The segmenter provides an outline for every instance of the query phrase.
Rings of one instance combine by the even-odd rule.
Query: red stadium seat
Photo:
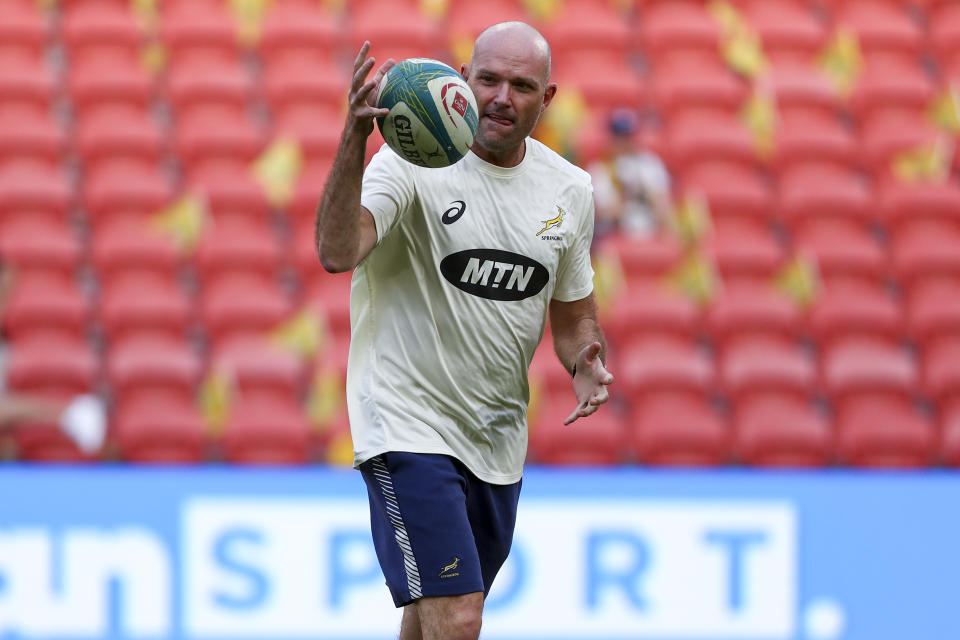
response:
[[[750,218],[756,221],[768,221],[773,219],[775,212],[775,202],[773,190],[760,172],[747,164],[746,148],[734,152],[731,147],[732,161],[720,159],[724,142],[720,142],[721,137],[729,137],[725,135],[713,136],[715,140],[704,139],[700,142],[685,138],[681,141],[675,138],[674,157],[693,164],[681,170],[680,183],[684,192],[701,194],[706,198],[711,214],[716,218]],[[740,138],[740,132],[733,132],[731,140]],[[698,159],[698,145],[703,153],[703,160]],[[720,122],[714,126],[723,126]]]
[[[645,87],[641,77],[630,67],[625,57],[610,58],[608,54],[589,52],[577,52],[558,64],[554,65],[552,75],[561,86],[577,89],[590,109],[607,110],[623,107],[635,108],[642,104],[645,98]]]
[[[41,336],[12,340],[7,357],[7,382],[9,389],[62,399],[93,391],[98,380],[98,363],[96,355],[85,341],[60,337]]]
[[[608,60],[625,60],[632,47],[632,39],[628,23],[609,3],[601,2],[567,0],[557,15],[544,25],[542,30],[548,42],[563,43],[562,49],[554,54],[558,66],[565,66],[568,60],[585,54],[604,53]]]
[[[203,421],[193,402],[176,401],[148,398],[130,404],[117,412],[113,424],[113,441],[117,447],[119,457],[124,461],[138,463],[195,464],[204,462],[207,458],[207,437]]]
[[[929,23],[929,40],[938,59],[945,60],[960,51],[960,7],[954,3],[943,3],[927,16]]]
[[[700,314],[696,304],[689,298],[671,289],[666,283],[651,281],[639,281],[630,284],[613,302],[608,312],[605,313],[602,323],[608,338],[619,345],[625,345],[639,338],[653,334],[692,338],[697,331]]]
[[[188,402],[193,400],[202,370],[202,363],[197,353],[186,340],[165,338],[157,335],[137,335],[116,341],[110,347],[107,356],[107,375],[118,403],[122,406],[145,397],[159,397],[176,399]]]
[[[131,215],[141,218],[159,211],[171,202],[174,194],[168,179],[159,169],[142,165],[135,161],[128,162],[123,161],[114,163],[102,163],[87,174],[84,184],[84,202],[89,216],[97,224]]]
[[[19,163],[0,168],[0,214],[5,220],[24,215],[31,217],[42,215],[56,221],[66,221],[68,209],[73,201],[73,190],[65,175],[58,170],[34,164]]]
[[[783,171],[780,177],[780,214],[789,226],[815,218],[834,218],[839,217],[868,222],[873,216],[873,198],[868,184],[854,170],[827,163],[805,163]]]
[[[127,340],[133,336],[158,336],[164,339],[182,341],[187,338],[194,314],[193,304],[183,290],[168,279],[135,276],[118,279],[104,287],[98,308],[105,339],[111,344]]]
[[[932,279],[928,281],[920,280],[908,291],[906,313],[908,329],[911,337],[923,350],[934,349],[941,339],[960,338],[960,280],[949,280]]]
[[[94,233],[91,250],[93,265],[102,284],[108,286],[112,282],[128,276],[148,275],[155,279],[164,280],[172,284],[176,281],[182,261],[180,254],[172,238],[153,228],[145,218],[123,220],[100,227]]]
[[[810,63],[784,62],[773,68],[769,75],[769,85],[781,117],[796,114],[815,115],[836,117],[837,114],[845,110],[843,99],[830,79],[824,72]]]
[[[645,464],[692,466],[714,466],[726,463],[730,457],[731,435],[723,419],[704,399],[690,396],[677,397],[669,395],[651,397],[643,402],[634,405],[630,436],[638,461]]]
[[[892,61],[886,58],[873,63],[868,63],[858,78],[850,99],[853,112],[860,118],[866,118],[881,109],[897,108],[922,113],[934,96],[936,88],[931,78],[919,63],[911,60],[903,62]]]
[[[67,48],[72,62],[80,60],[94,53],[109,52],[136,61],[145,38],[130,8],[120,3],[106,2],[73,2],[64,7],[61,26],[63,41]]]
[[[730,343],[744,337],[754,337],[765,336],[787,342],[795,340],[800,334],[802,315],[800,310],[794,302],[769,284],[747,281],[724,287],[712,301],[707,311],[705,326],[716,345],[722,350]]]
[[[707,239],[705,245],[712,252],[721,275],[725,279],[753,279],[768,282],[782,265],[786,257],[785,249],[777,241],[765,225],[733,218],[715,226],[713,233]],[[730,215],[737,215],[745,210],[723,207],[725,211],[729,210]],[[767,214],[772,213],[772,205]]]
[[[822,347],[849,336],[867,336],[893,343],[904,336],[903,310],[897,300],[881,287],[849,282],[843,282],[825,289],[820,293],[808,315],[810,335]]]
[[[936,446],[934,429],[929,418],[915,410],[908,401],[893,397],[876,397],[852,404],[838,411],[835,423],[837,438],[837,450],[841,463],[864,467],[879,467],[912,468],[928,466],[932,461]]]
[[[641,337],[621,350],[619,378],[632,401],[654,392],[676,392],[699,396],[710,390],[716,381],[713,364],[709,356],[692,342],[650,337],[646,339]]]
[[[288,317],[292,311],[292,304],[287,294],[276,285],[265,283],[259,279],[233,277],[224,278],[204,288],[200,306],[201,320],[214,347],[237,336],[250,335],[260,336],[275,328]]]
[[[298,178],[292,201],[289,207],[291,222],[296,226],[297,240],[303,232],[309,237],[313,237],[312,231],[318,205],[320,201],[332,163],[333,158],[325,159],[315,158],[313,162],[306,163]],[[301,266],[300,253],[297,253],[296,263]],[[316,253],[311,241],[310,247],[314,257]],[[299,225],[306,224],[309,228],[304,230]]]
[[[891,165],[897,154],[925,145],[933,144],[941,134],[927,119],[921,111],[914,113],[897,110],[882,111],[863,119],[861,123],[861,152],[864,162],[878,177],[891,174],[892,169]]]
[[[641,16],[639,37],[648,56],[656,60],[661,60],[676,51],[697,51],[715,57],[720,41],[721,32],[718,23],[706,12],[702,3],[685,1],[658,2],[644,9]]]
[[[450,34],[450,48],[455,49],[456,40],[472,44],[476,37],[481,31],[492,24],[509,21],[521,21],[527,19],[517,0],[492,0],[484,3],[449,3],[446,27],[446,31]]]
[[[197,166],[188,172],[186,177],[189,190],[203,196],[215,222],[227,221],[263,225],[269,220],[269,205],[263,187],[255,180],[248,164],[236,161],[215,162],[211,161]]]
[[[156,120],[144,111],[139,111],[135,108],[120,107],[99,110],[84,116],[78,121],[75,131],[76,149],[85,171],[92,171],[101,163],[123,161],[137,163],[157,167],[168,145],[166,135]]]
[[[71,464],[91,462],[96,458],[85,453],[64,433],[57,424],[41,422],[25,422],[17,425],[13,431],[13,438],[16,451],[16,458],[21,461],[47,463],[67,463]]]
[[[82,292],[71,282],[66,282],[60,277],[31,277],[17,279],[3,306],[3,324],[5,336],[11,340],[49,337],[81,340],[86,336],[92,307]]]
[[[23,106],[41,112],[48,113],[52,106],[56,93],[57,82],[52,69],[41,60],[31,61],[15,59],[0,64],[0,103],[6,107],[17,106]]]
[[[200,240],[195,259],[198,276],[203,283],[212,282],[225,275],[240,274],[258,278],[269,284],[276,280],[283,262],[283,257],[280,245],[270,228],[266,225],[228,219],[209,229]]]
[[[438,25],[426,19],[417,10],[391,0],[376,0],[357,7],[348,23],[347,47],[354,56],[366,39],[372,44],[370,54],[381,63],[391,57],[398,61],[410,57],[425,57],[434,58],[441,57],[440,52],[446,44]]]
[[[61,223],[53,223],[42,218],[34,220],[24,217],[15,219],[4,225],[0,233],[0,255],[6,264],[13,265],[19,278],[28,278],[34,275],[42,275],[56,277],[70,284],[79,268],[82,258],[82,248],[79,240],[69,227]]]
[[[298,404],[257,398],[233,407],[223,439],[225,457],[228,462],[246,464],[304,464],[314,457],[312,434],[302,408]]]
[[[798,346],[767,338],[748,339],[742,338],[726,348],[719,361],[719,376],[722,389],[737,404],[761,395],[777,394],[782,397],[792,397],[803,400],[809,399],[814,392],[817,378],[816,364],[811,354]]]
[[[875,398],[896,397],[907,399],[915,392],[918,380],[917,367],[911,355],[900,346],[866,338],[855,337],[840,341],[824,350],[821,360],[823,388],[839,411],[848,405]]]
[[[530,425],[528,458],[536,463],[559,465],[614,465],[626,461],[630,447],[625,422],[612,404],[601,406],[598,411],[569,425],[562,424],[576,407],[575,396],[568,389],[566,393],[546,398],[544,407]]]
[[[679,262],[682,255],[682,247],[675,236],[667,234],[660,234],[649,237],[637,237],[626,234],[609,234],[600,238],[594,248],[595,253],[608,252],[619,260],[627,281],[646,280],[663,277]]]
[[[346,98],[351,80],[351,69],[333,62],[316,62],[312,60],[293,59],[271,64],[265,69],[264,90],[268,104],[275,114],[303,111],[302,107],[311,107],[315,110],[322,110],[336,113],[336,117],[329,121],[338,125],[324,128],[332,129],[339,134],[346,106]],[[313,123],[322,122],[326,114]]]
[[[189,173],[201,164],[213,162],[250,163],[261,153],[265,146],[264,132],[252,119],[240,114],[216,109],[210,110],[204,109],[194,111],[179,117],[175,134],[175,146],[179,159]]]
[[[235,25],[226,10],[226,6],[218,2],[203,2],[195,0],[187,2],[165,2],[162,8],[162,20],[161,37],[170,57],[171,67],[189,66],[197,61],[224,60],[236,59],[239,49]]]
[[[944,408],[960,401],[960,334],[955,333],[949,337],[945,337],[928,346],[924,351],[922,376],[924,389],[927,394]]]
[[[276,114],[272,139],[293,139],[298,142],[304,161],[312,163],[323,162],[332,163],[340,143],[341,131],[338,125],[343,121],[344,117],[342,106],[319,103],[313,104],[295,105]],[[318,123],[327,123],[319,127]]]
[[[4,108],[0,101],[0,167],[12,161],[34,161],[46,164],[53,168],[58,167],[66,148],[66,140],[63,129],[49,113],[21,107]]]
[[[330,61],[334,60],[342,47],[343,39],[343,28],[337,18],[321,8],[320,4],[307,0],[294,0],[271,4],[263,23],[260,38],[260,53],[270,66],[284,58],[294,57]]]
[[[960,278],[960,232],[955,225],[925,221],[919,221],[897,230],[892,239],[892,264],[895,275],[903,286],[909,287],[921,278],[937,277]]]
[[[783,172],[793,166],[805,163],[820,163],[854,167],[860,162],[858,142],[851,129],[834,115],[807,109],[781,110],[778,123],[775,140],[774,161],[779,171]]]
[[[937,183],[906,183],[893,179],[888,179],[881,183],[877,192],[877,201],[880,217],[889,230],[899,234],[899,227],[913,225],[921,221],[940,222],[954,230],[960,230],[960,186],[952,181]]]
[[[941,434],[940,441],[940,455],[944,464],[954,467],[960,467],[960,403],[954,403],[942,409],[940,425]]]
[[[37,7],[35,3],[19,2],[6,2],[4,6],[4,12],[3,19],[0,23],[0,59],[14,59],[18,58],[38,62],[42,61],[50,30],[48,16]]]
[[[718,62],[705,64],[700,58],[688,60],[665,63],[654,68],[651,80],[651,97],[657,109],[663,117],[668,117],[680,109],[703,108],[712,108],[731,114],[740,108],[748,93],[747,85],[730,70]]]
[[[827,419],[816,410],[807,400],[775,394],[757,397],[738,406],[735,413],[733,447],[740,462],[753,466],[784,467],[823,467],[832,461],[834,446],[834,437]]]
[[[295,402],[303,392],[306,379],[305,363],[296,355],[270,343],[266,338],[255,338],[247,337],[225,342],[218,346],[210,356],[210,370],[225,373],[235,382],[237,391],[244,400],[249,400],[263,396],[284,401]]]
[[[865,226],[855,221],[840,219],[832,220],[826,217],[798,225],[793,234],[793,245],[796,253],[800,255],[811,256],[815,259],[821,276],[828,286],[832,282],[848,279],[858,280],[868,284],[880,284],[886,276],[888,269],[888,262],[885,249]]]
[[[167,77],[167,94],[174,111],[179,115],[199,106],[215,106],[222,109],[234,111],[241,115],[245,113],[248,102],[253,98],[254,84],[246,71],[238,62],[222,62],[218,60],[184,65],[171,69]]]
[[[75,113],[81,116],[90,115],[101,109],[122,106],[144,113],[149,109],[151,101],[155,98],[155,81],[136,58],[99,54],[95,56],[89,56],[82,61],[72,65],[68,79],[69,91]]]
[[[326,320],[327,328],[336,340],[349,341],[351,327],[350,314],[350,301],[351,273],[335,274],[326,273],[319,264],[317,259],[315,267],[316,273],[306,283],[303,299],[305,305],[322,313]]]
[[[804,4],[787,0],[754,0],[745,3],[744,12],[745,17],[751,27],[760,37],[765,54],[775,61],[785,59],[809,61],[823,48],[827,35],[824,26]]]
[[[862,48],[868,55],[872,52],[901,54],[905,57],[918,55],[923,45],[924,37],[922,29],[911,18],[900,3],[877,2],[870,0],[846,0],[840,4],[834,15],[837,25],[851,29],[856,35]]]

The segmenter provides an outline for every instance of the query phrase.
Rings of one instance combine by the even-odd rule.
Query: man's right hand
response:
[[[354,73],[348,98],[349,103],[348,128],[354,127],[365,136],[369,136],[373,129],[373,118],[389,115],[389,109],[377,108],[377,88],[386,72],[396,63],[390,58],[379,67],[372,80],[366,81],[367,76],[375,63],[375,58],[367,57],[370,47],[370,42],[365,40],[354,62]]]

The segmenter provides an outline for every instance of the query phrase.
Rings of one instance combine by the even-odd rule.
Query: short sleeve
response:
[[[594,200],[592,187],[588,185],[579,207],[578,216],[580,222],[576,235],[561,261],[557,276],[557,284],[552,298],[562,302],[570,302],[582,299],[592,292],[594,273],[591,260],[591,247],[594,229]]]
[[[384,144],[371,160],[363,174],[361,197],[361,205],[370,211],[375,221],[378,243],[384,237],[414,200],[415,192],[413,165],[399,157],[388,145]]]

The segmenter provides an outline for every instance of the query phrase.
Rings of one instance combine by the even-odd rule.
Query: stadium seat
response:
[[[340,22],[335,16],[321,8],[320,4],[307,0],[291,0],[272,4],[267,12],[261,28],[259,50],[268,67],[283,59],[297,58],[333,62],[342,48],[344,31]]]
[[[40,215],[57,222],[66,222],[68,209],[73,203],[73,190],[65,175],[59,169],[23,162],[0,167],[0,216],[6,221],[19,216],[34,217]]]
[[[216,109],[197,109],[178,118],[174,140],[178,158],[189,174],[202,164],[217,162],[246,164],[252,162],[264,149],[266,141],[263,132],[257,123],[250,118],[238,113]]]
[[[615,57],[611,59],[608,54],[589,51],[578,53],[553,66],[552,77],[566,90],[576,89],[582,97],[588,108],[603,111],[624,107],[636,108],[644,103],[645,97],[645,86],[643,80],[629,65],[626,58]]]
[[[786,258],[786,252],[766,225],[742,219],[732,218],[728,220],[721,219],[722,224],[716,224],[712,234],[706,238],[705,246],[713,255],[721,275],[725,279],[750,279],[768,282],[782,265]],[[732,215],[744,215],[746,207],[739,209],[728,205],[719,209]],[[711,201],[711,212],[715,211]],[[772,204],[767,213],[772,212]]]
[[[706,312],[704,325],[717,348],[723,352],[727,345],[745,337],[768,337],[784,342],[792,342],[800,336],[803,318],[800,308],[795,303],[768,283],[753,281],[741,281],[724,287],[712,301]]]
[[[99,163],[109,163],[122,161],[158,167],[168,146],[167,136],[157,121],[145,111],[139,111],[135,107],[123,106],[100,109],[79,118],[75,128],[75,140],[77,153],[85,171],[93,172]]]
[[[789,168],[781,173],[779,184],[779,201],[781,218],[791,227],[814,218],[835,218],[839,217],[866,222],[873,218],[873,199],[869,185],[852,169],[824,162],[820,163],[806,163]]]
[[[33,3],[21,2],[7,2],[4,6],[4,18],[0,23],[0,59],[13,60],[17,58],[41,63],[50,32],[48,16]]]
[[[905,335],[902,307],[882,286],[846,281],[829,287],[821,291],[810,310],[808,318],[810,335],[819,346],[825,347],[840,339],[851,336],[871,337],[888,342],[896,342]]]
[[[620,60],[625,61],[633,46],[629,25],[625,19],[614,9],[610,3],[602,2],[567,0],[557,14],[542,27],[543,36],[551,43],[563,43],[563,47],[558,47],[555,56],[556,63],[560,66],[566,66],[572,58],[584,56],[588,58],[593,54],[600,53],[608,60]]]
[[[795,115],[814,115],[835,117],[845,109],[844,101],[829,77],[822,71],[811,63],[781,62],[769,71],[768,82],[780,117]]]
[[[238,56],[239,50],[235,24],[230,17],[223,3],[193,0],[186,2],[164,2],[162,8],[161,37],[169,56],[171,68],[189,66],[199,61],[224,60],[233,60]]]
[[[0,167],[12,161],[34,161],[48,165],[53,168],[58,167],[66,148],[66,138],[62,127],[49,113],[21,107],[4,108],[0,101]]]
[[[751,27],[760,37],[765,55],[777,62],[782,60],[811,61],[824,46],[827,34],[823,25],[804,4],[787,0],[752,0],[744,4],[744,16]]]
[[[314,158],[309,162],[305,163],[298,178],[291,203],[288,208],[292,224],[296,227],[295,231],[305,231],[306,235],[312,238],[312,231],[315,219],[317,207],[320,201],[333,160],[333,158]],[[302,264],[298,252],[297,265]],[[301,229],[300,224],[304,224],[309,228]],[[315,249],[311,243],[311,249],[315,257]]]
[[[330,104],[317,103],[315,104],[295,104],[275,114],[272,139],[292,139],[298,142],[304,161],[312,164],[324,162],[331,165],[338,149],[342,130],[340,124],[345,118],[341,105],[334,106]],[[324,126],[317,125],[325,122]]]
[[[249,101],[254,97],[254,85],[246,70],[237,62],[212,60],[205,62],[181,65],[170,70],[166,82],[166,94],[175,113],[180,116],[190,111],[194,108],[215,106],[220,110],[229,110],[241,115],[245,115]]]
[[[921,51],[924,41],[923,30],[912,19],[901,3],[883,2],[868,0],[846,0],[839,5],[834,13],[834,18],[837,25],[851,30],[857,36],[860,46],[868,55],[872,53],[893,53],[908,57],[916,57]]]
[[[841,463],[862,467],[905,468],[920,468],[928,466],[932,462],[936,445],[934,428],[930,419],[913,408],[909,401],[894,397],[880,397],[863,400],[840,409],[835,420],[837,451]]]
[[[91,316],[91,305],[80,289],[71,282],[64,281],[61,277],[38,276],[17,278],[12,289],[4,303],[2,314],[5,338],[12,341],[45,337],[78,340],[85,338]]]
[[[224,455],[227,462],[245,464],[304,464],[314,457],[312,437],[309,425],[302,409],[298,404],[260,398],[244,401],[233,408],[223,437]]]
[[[877,190],[877,206],[880,218],[886,227],[896,235],[902,227],[910,226],[927,221],[938,223],[952,230],[960,230],[960,186],[953,181],[909,183],[890,178],[881,182]]]
[[[109,287],[110,283],[126,277],[146,275],[154,279],[164,280],[172,284],[178,279],[178,271],[183,261],[174,240],[151,226],[147,218],[141,217],[120,220],[97,228],[93,235],[91,246],[91,258],[100,283],[105,287]]]
[[[935,86],[931,78],[919,63],[911,60],[900,62],[884,58],[872,64],[868,62],[857,80],[850,99],[851,108],[855,116],[865,120],[879,110],[894,108],[923,112],[935,94]]]
[[[66,5],[62,14],[61,30],[63,42],[66,45],[71,62],[82,60],[89,55],[107,52],[133,60],[139,56],[141,46],[145,39],[134,15],[128,6],[114,2],[73,2]]]
[[[465,3],[459,2],[449,3],[448,12],[445,30],[450,34],[449,48],[456,53],[459,46],[471,47],[477,35],[489,25],[509,21],[521,21],[527,19],[519,3],[514,0],[493,0],[483,3]]]
[[[792,397],[802,400],[810,399],[815,391],[817,376],[816,364],[812,355],[800,346],[763,336],[754,338],[743,337],[727,346],[720,357],[718,367],[721,390],[738,405],[759,395],[777,394],[782,397]]]
[[[123,106],[145,114],[156,96],[155,80],[136,58],[122,57],[106,54],[97,54],[72,64],[67,82],[73,110],[75,115],[82,117],[92,114],[101,109]]]
[[[792,235],[794,251],[797,255],[812,256],[816,261],[818,270],[822,279],[828,285],[843,280],[857,280],[866,284],[880,284],[888,275],[888,260],[885,249],[868,229],[858,221],[823,217],[804,223],[798,224]]]
[[[617,345],[624,346],[639,337],[654,335],[661,335],[691,338],[696,334],[699,324],[700,314],[696,304],[688,297],[670,288],[667,283],[655,281],[636,281],[628,284],[627,288],[613,300],[609,309],[603,315],[602,325],[609,340]]]
[[[167,177],[157,168],[143,165],[136,161],[104,162],[92,169],[85,177],[83,191],[83,200],[90,219],[97,225],[126,216],[143,217],[156,213],[171,202],[174,194]]]
[[[265,95],[270,108],[275,115],[285,115],[290,119],[292,113],[315,111],[335,113],[336,117],[330,118],[327,113],[317,114],[319,118],[314,123],[329,120],[332,126],[320,128],[331,129],[339,135],[346,108],[346,98],[351,79],[350,68],[334,62],[317,62],[310,60],[293,59],[273,63],[266,67],[263,83]]]
[[[960,399],[960,333],[955,333],[958,325],[954,325],[954,334],[943,337],[927,346],[923,351],[923,366],[922,377],[924,390],[928,396],[944,408],[952,404],[957,404]]]
[[[75,338],[43,336],[33,336],[13,340],[9,343],[6,368],[7,385],[12,390],[31,393],[61,399],[67,399],[75,395],[92,392],[98,383],[99,373],[97,356],[86,342]]]
[[[186,340],[177,340],[154,335],[135,335],[111,344],[107,354],[106,363],[107,379],[111,387],[116,408],[120,410],[146,399],[188,403],[194,400],[202,371],[202,364],[199,356]]]
[[[29,278],[34,275],[43,275],[58,278],[67,283],[72,282],[80,266],[82,258],[82,247],[79,239],[68,226],[61,223],[54,223],[42,218],[32,220],[27,217],[22,217],[10,221],[0,229],[0,254],[4,263],[13,266],[18,278]]]
[[[940,424],[940,442],[939,449],[941,458],[944,464],[953,467],[960,467],[960,403],[954,403],[942,409]]]
[[[678,239],[673,235],[662,233],[653,236],[639,237],[628,234],[608,234],[597,239],[594,249],[596,255],[607,254],[616,258],[619,262],[627,282],[641,280],[658,279],[667,274],[679,261],[682,255],[682,248]]]
[[[864,162],[878,178],[890,174],[892,170],[892,164],[897,155],[906,151],[910,151],[922,146],[935,143],[940,134],[924,115],[922,111],[912,112],[900,110],[884,110],[862,119],[860,125],[861,136],[860,150]]]
[[[909,399],[917,390],[918,377],[917,366],[910,354],[899,345],[861,337],[853,337],[835,343],[824,350],[820,361],[823,389],[838,411],[843,410],[845,406],[878,398],[898,398]]]
[[[782,396],[774,394],[755,398],[738,406],[735,412],[733,446],[737,458],[741,463],[753,466],[776,467],[821,467],[830,463],[833,457],[834,438],[829,422],[807,400]]]
[[[897,229],[892,238],[891,253],[893,270],[902,287],[910,288],[912,283],[922,278],[937,277],[960,278],[960,232],[955,225],[928,221],[919,221]]]
[[[263,187],[255,180],[249,165],[243,162],[233,161],[210,161],[194,167],[186,176],[186,180],[189,192],[202,195],[215,223],[245,223],[264,227],[269,220],[269,205]]]
[[[295,354],[269,342],[266,337],[255,338],[247,336],[234,340],[226,341],[215,348],[210,357],[210,370],[227,374],[235,383],[237,392],[245,400],[263,396],[281,401],[295,402],[301,397],[306,380],[306,373],[305,363]]]
[[[347,25],[347,48],[354,56],[364,41],[368,39],[371,43],[370,55],[375,57],[381,63],[392,57],[397,61],[410,57],[424,57],[433,58],[444,57],[440,53],[445,46],[444,37],[437,24],[427,19],[417,10],[391,0],[376,0],[359,5],[352,13]]]
[[[29,60],[13,59],[0,64],[0,103],[5,107],[21,106],[45,113],[49,113],[57,93],[57,82],[52,69],[41,60],[33,61]]]
[[[303,303],[308,307],[322,313],[329,331],[335,340],[349,340],[351,327],[350,312],[350,301],[351,273],[337,274],[325,273],[317,260],[314,269],[315,273],[306,280],[303,298]]]
[[[672,392],[700,396],[714,387],[715,375],[713,363],[707,354],[691,341],[640,336],[637,340],[620,349],[619,378],[628,397],[633,401],[641,400],[645,395],[657,392]]]
[[[721,166],[740,165],[749,168],[759,164],[753,139],[745,127],[737,117],[717,112],[692,112],[686,111],[670,117],[665,128],[664,145],[664,159],[673,171],[685,174],[690,167],[710,161],[717,163]],[[733,178],[727,174],[726,179]]]
[[[531,462],[554,465],[617,465],[627,460],[630,447],[625,422],[612,403],[600,407],[596,413],[568,425],[563,423],[576,407],[576,398],[568,388],[565,393],[548,396],[534,421],[530,423],[528,457]]]
[[[697,108],[712,108],[732,115],[742,104],[748,93],[748,88],[744,81],[718,62],[704,64],[700,58],[694,58],[693,60],[681,59],[655,66],[650,80],[651,84],[650,96],[658,112],[664,117],[670,117],[679,110]]]
[[[260,279],[269,284],[276,280],[284,263],[280,245],[269,226],[262,223],[253,223],[242,219],[236,220],[226,219],[207,230],[197,246],[195,261],[197,275],[201,282],[206,283],[213,282],[226,275],[241,274]]]
[[[639,403],[635,403],[632,415],[630,437],[638,462],[643,464],[691,466],[715,466],[727,463],[730,457],[731,435],[724,420],[705,399],[686,395],[680,397],[656,394]]]
[[[853,168],[860,163],[858,141],[852,130],[835,115],[804,108],[789,110],[781,109],[775,136],[775,144],[773,160],[778,171],[782,173],[793,166],[809,163],[833,164]]]
[[[200,311],[202,323],[214,348],[228,340],[238,336],[247,335],[262,336],[288,318],[292,310],[292,304],[287,294],[276,285],[264,283],[260,278],[231,277],[224,278],[204,288],[200,305]]]
[[[714,19],[706,12],[702,3],[690,1],[657,2],[659,3],[644,7],[639,20],[639,37],[647,56],[656,61],[662,61],[672,53],[679,51],[691,51],[702,52],[705,57],[716,57],[721,35],[720,27]]]
[[[945,60],[960,51],[960,7],[955,3],[943,3],[928,15],[929,41],[938,59]]]
[[[129,404],[116,412],[112,425],[112,442],[116,445],[118,457],[128,463],[195,464],[205,462],[207,458],[207,436],[202,418],[192,402],[166,400],[147,398]]]
[[[84,453],[56,424],[52,423],[30,421],[18,424],[13,430],[13,437],[17,460],[36,463],[74,464],[93,462],[97,456]]]
[[[907,291],[906,320],[910,336],[921,349],[927,352],[943,339],[960,338],[960,279],[954,280],[933,278],[928,280],[920,279]]]
[[[708,149],[713,143],[707,142],[704,146],[704,161],[696,161],[697,152],[694,148],[690,148],[689,162],[696,162],[680,172],[679,183],[684,193],[695,193],[705,197],[711,214],[717,222],[720,218],[732,219],[749,219],[759,223],[771,220],[775,211],[773,190],[759,171],[743,163],[744,157],[736,158],[737,161],[729,162],[719,158],[720,151],[719,147]],[[708,155],[714,155],[713,159],[706,161]]]
[[[105,339],[110,344],[115,344],[136,336],[158,336],[165,339],[183,341],[189,337],[189,330],[194,318],[193,304],[184,291],[171,280],[141,274],[136,276],[130,275],[110,281],[103,288],[97,308]]]

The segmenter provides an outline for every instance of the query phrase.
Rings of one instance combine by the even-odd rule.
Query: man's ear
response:
[[[469,72],[469,68],[467,64],[462,62],[460,70],[460,74],[466,82],[468,78]]]
[[[540,110],[541,112],[547,108],[555,96],[557,91],[558,87],[557,83],[550,82],[545,91],[542,105]]]

